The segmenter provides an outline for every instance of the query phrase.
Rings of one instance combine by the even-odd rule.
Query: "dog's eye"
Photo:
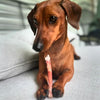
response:
[[[57,21],[57,17],[55,16],[51,16],[49,20],[50,25],[51,24],[53,24]]]
[[[33,24],[38,25],[37,19],[35,18],[33,18]]]

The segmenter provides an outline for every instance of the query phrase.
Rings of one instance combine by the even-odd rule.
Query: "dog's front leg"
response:
[[[47,79],[47,75],[46,75],[43,73],[38,73],[38,77],[37,78],[39,86],[39,88],[36,95],[37,96],[37,100],[41,100],[45,99],[48,95],[48,88]]]
[[[37,98],[37,100],[44,100],[48,95],[48,87],[49,89],[48,84],[48,76],[47,72],[46,65],[45,61],[41,55],[39,57],[39,71],[37,76],[37,80],[39,85],[39,88],[36,94]]]
[[[65,69],[61,75],[59,77],[57,81],[53,84],[53,88],[52,93],[53,93],[53,97],[58,97],[56,98],[61,97],[62,97],[64,93],[64,87],[66,83],[66,82],[70,81],[73,75],[74,71],[73,69]]]

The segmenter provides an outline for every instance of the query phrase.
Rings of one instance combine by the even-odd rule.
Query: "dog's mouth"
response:
[[[43,44],[42,42],[38,42],[36,43],[34,42],[32,49],[33,49],[38,52],[44,52],[49,50],[51,45],[53,44],[51,43],[49,43],[47,42]],[[45,44],[45,45],[44,46],[44,44]]]
[[[54,39],[49,39],[43,38],[45,39],[41,38],[37,37],[38,38],[35,38],[32,49],[33,49],[38,52],[45,52],[49,50],[52,45],[55,41]]]

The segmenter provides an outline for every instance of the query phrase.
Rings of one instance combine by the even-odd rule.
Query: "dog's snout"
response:
[[[39,52],[41,52],[43,48],[43,43],[42,42],[38,42],[33,44],[33,49]]]

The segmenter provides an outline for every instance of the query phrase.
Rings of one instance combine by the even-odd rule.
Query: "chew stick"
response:
[[[48,75],[48,79],[49,91],[48,97],[51,98],[52,98],[52,70],[51,65],[50,56],[48,54],[45,58],[47,66]]]

